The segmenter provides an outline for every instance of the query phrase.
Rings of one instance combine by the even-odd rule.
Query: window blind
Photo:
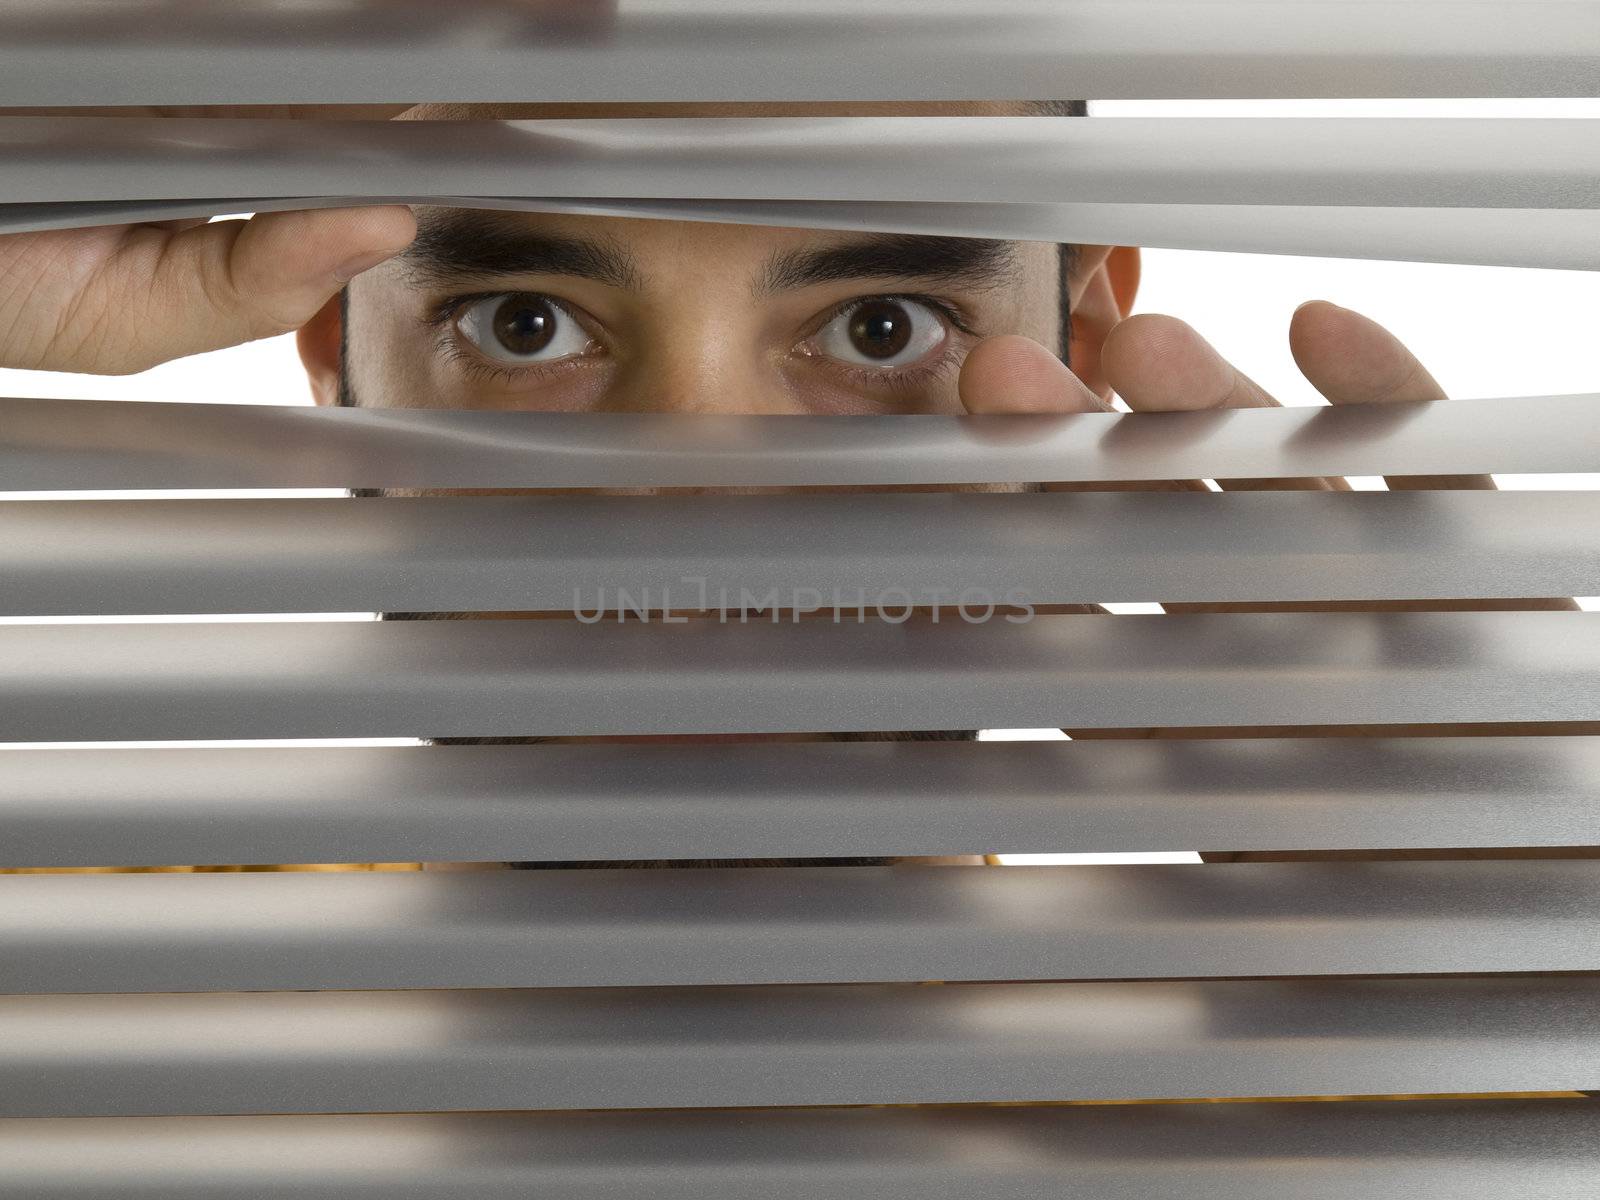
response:
[[[9,741],[143,740],[424,736],[558,736],[1014,728],[1103,728],[1340,725],[1521,721],[1600,722],[1600,622],[1573,612],[1141,616],[1104,624],[1044,614],[1024,623],[906,622],[898,595],[840,620],[635,622],[521,621],[0,626],[2,736]]]
[[[508,1200],[535,1187],[553,1187],[574,1198],[737,1198],[755,1188],[785,1200],[848,1200],[867,1191],[896,1200],[974,1192],[1022,1197],[1049,1192],[1068,1173],[1084,1191],[1169,1187],[1180,1175],[1185,1195],[1211,1200],[1240,1195],[1241,1178],[1265,1196],[1306,1188],[1310,1163],[1320,1164],[1319,1196],[1352,1200],[1393,1185],[1423,1197],[1489,1196],[1524,1187],[1546,1195],[1581,1195],[1594,1170],[1592,1126],[1582,1104],[1510,1100],[1365,1104],[1259,1104],[914,1110],[701,1111],[676,1113],[333,1117],[30,1120],[30,1141],[8,1149],[9,1178],[40,1197],[332,1196],[375,1184],[387,1195],[419,1199],[447,1191]]]
[[[476,1117],[430,1127],[426,1167],[466,1185],[490,1168],[620,1195],[615,1154],[663,1188],[696,1160],[692,1186],[733,1187],[826,1114],[861,1122],[859,1153],[833,1146],[804,1178],[873,1170],[956,1192],[978,1177],[1018,1191],[1030,1177],[1136,1178],[1162,1161],[1134,1110],[1129,1141],[1087,1154],[1069,1109],[897,1111],[827,1107],[1190,1096],[1566,1091],[1591,1082],[1596,869],[1589,861],[1460,861],[1105,868],[797,868],[418,875],[19,876],[0,880],[1,1061],[13,1138],[1,1161],[45,1195],[95,1194],[95,1187],[231,1187],[248,1196],[383,1178],[368,1139],[398,1137],[399,1114],[362,1126],[251,1124],[246,1114],[541,1110],[507,1122],[504,1145],[481,1142]],[[7,752],[1,807],[12,861],[66,864],[176,852],[215,859],[326,857],[957,852],[996,845],[1404,847],[1592,845],[1593,756],[1589,738],[1538,737],[1126,743]],[[518,731],[567,689],[604,693],[568,730],[989,724],[1345,723],[1596,720],[1587,614],[1519,612],[1038,619],[1026,626],[947,626],[949,646],[882,625],[671,626],[492,621],[340,626],[9,626],[4,735],[11,740],[500,731],[501,688],[517,689]],[[1485,1182],[1451,1138],[1527,1120],[1505,1171],[1578,1195],[1592,1118],[1549,1100],[1375,1106],[1359,1178],[1406,1178],[1384,1155],[1395,1137],[1424,1157],[1434,1185]],[[1248,1112],[1249,1149],[1221,1137],[1183,1179],[1320,1180],[1292,1149],[1353,1119],[1338,1105]],[[231,502],[8,502],[13,554],[116,533],[95,510],[159,531],[173,509],[217,519]],[[1263,510],[1241,535],[1259,539],[1299,501],[1461,501],[1465,495],[1414,494],[904,496],[877,500],[1205,504],[1243,499]],[[1003,1161],[960,1151],[928,1177],[895,1166],[897,1122],[989,1122]],[[442,634],[448,649],[395,663],[410,672],[369,707],[349,680],[384,681],[390,648]],[[618,1108],[609,1149],[558,1133],[557,1110]],[[816,497],[698,497],[708,510],[779,501],[769,528],[785,536]],[[71,443],[52,456],[20,424],[7,459],[83,471]],[[722,1151],[717,1112],[764,1110],[744,1152]],[[315,1137],[331,1157],[296,1171],[252,1156]],[[382,514],[482,504],[459,498],[333,501]],[[411,438],[446,443],[495,414],[461,413]],[[1398,431],[1475,407],[1444,402],[1389,416]],[[1293,437],[1307,415],[1268,410],[1234,418]],[[508,502],[661,505],[669,499],[578,497]],[[376,414],[345,409],[314,420],[365,431]],[[64,1154],[60,1121],[92,1142],[89,1160]],[[1507,513],[1550,495],[1471,496]],[[208,442],[212,454],[249,460],[252,442]],[[415,548],[403,538],[375,558],[407,561]],[[68,407],[125,419],[133,405]],[[1134,423],[1175,434],[1184,417]],[[482,642],[482,674],[461,648]],[[1070,1132],[1029,1134],[1046,1118]]]
[[[528,194],[603,198],[1141,204],[1596,208],[1600,152],[1588,121],[1567,119],[1130,118],[1072,121],[1051,116],[729,118],[496,122],[257,120],[13,117],[0,124],[0,147],[9,162],[2,195],[10,203],[325,195]]]
[[[473,209],[675,219],[776,226],[1043,241],[1075,240],[1086,244],[1129,245],[1249,253],[1291,254],[1558,269],[1597,270],[1597,214],[1592,210],[1341,207],[1334,222],[1325,208],[1297,206],[1142,204],[1138,205],[811,201],[613,200],[434,196],[430,204]],[[264,212],[346,206],[350,200],[324,197],[255,197],[230,200],[0,204],[0,233],[122,222],[192,218],[230,209]],[[402,201],[404,196],[367,198]]]
[[[570,860],[599,861],[957,855],[982,846],[1009,853],[1047,845],[1098,853],[1148,845],[1250,850],[1430,848],[1445,828],[1457,847],[1556,847],[1600,844],[1600,816],[1592,800],[1600,740],[1577,736],[1538,739],[1511,737],[1292,738],[1055,743],[859,743],[681,746],[96,749],[8,751],[0,815],[7,831],[0,866],[91,866],[116,860],[221,862],[244,847],[269,862]]]
[[[8,1086],[7,1114],[195,1114],[481,1110],[745,1109],[903,1103],[906,1096],[958,1104],[1175,1095],[1201,1089],[1272,1096],[1308,1086],[1360,1095],[1417,1089],[1447,1093],[1537,1090],[1591,1083],[1596,1064],[1592,1033],[1597,994],[1588,980],[1479,979],[990,984],[933,987],[809,987],[261,993],[9,998],[4,1019],[16,1038],[0,1056]],[[1312,1039],[1323,1055],[1312,1075],[1301,1047]]]
[[[1599,617],[1524,608],[1600,589],[1592,493],[1124,491],[1160,480],[1600,472],[1594,395],[1338,407],[1051,417],[762,418],[0,400],[0,742],[45,745],[0,751],[0,867],[25,868],[399,861],[470,864],[869,858],[1045,851],[1263,850],[1344,860],[1121,867],[777,866],[427,873],[0,874],[0,1182],[30,1197],[1032,1197],[1589,1197],[1600,1165],[1600,1090]],[[874,118],[405,123],[27,115],[0,118],[0,231],[390,200],[486,208],[1559,267],[1600,267],[1592,121]],[[1600,8],[1591,3],[1011,2],[996,5],[654,2],[305,6],[257,2],[8,6],[0,16],[0,102],[17,107],[462,100],[931,100],[1038,96],[1451,96],[1591,94],[1600,59]],[[398,737],[449,739],[914,732],[1003,726],[1146,735],[1032,745],[971,742],[77,748],[77,743]],[[159,499],[162,489],[571,489],[574,495]],[[371,612],[481,616],[483,620],[126,622],[118,618]],[[1091,616],[1062,608],[1127,599],[1326,610]],[[860,490],[1001,483],[1103,486],[1107,491],[909,494]],[[779,489],[763,495],[606,496],[620,487]],[[48,497],[132,489],[143,499]]]
[[[1319,254],[1358,253],[1396,235],[1426,227],[1431,252],[1474,261],[1486,227],[1509,224],[1503,209],[1537,221],[1518,238],[1539,247],[1526,261],[1512,244],[1497,255],[1524,265],[1592,267],[1600,226],[1600,144],[1586,119],[1123,119],[1102,122],[1015,117],[739,118],[509,122],[337,122],[27,117],[0,118],[0,150],[10,165],[0,188],[0,230],[59,224],[58,204],[99,204],[98,220],[187,210],[146,208],[201,197],[229,211],[258,211],[261,197],[388,197],[424,202],[467,196],[538,197],[538,207],[566,210],[576,201],[679,202],[679,215],[693,216],[707,199],[728,219],[792,220],[794,202],[812,202],[853,223],[882,225],[882,214],[946,233],[1211,247]],[[1208,225],[1215,206],[1235,227]],[[911,211],[878,213],[888,203]]]
[[[1592,862],[1277,864],[1058,868],[844,867],[264,875],[19,876],[0,880],[8,896],[5,987],[19,993],[487,988],[950,981],[1594,971],[1600,868]]]
[[[462,0],[445,9],[419,0],[335,0],[311,6],[280,0],[118,0],[92,5],[25,0],[7,5],[0,29],[0,102],[6,105],[244,104],[531,100],[567,101],[932,100],[1059,98],[1070,83],[1073,97],[1590,96],[1600,64],[1600,18],[1589,0],[1408,0],[1404,3],[1321,0],[988,0],[980,9],[961,0],[882,0],[866,9],[850,0]]]
[[[877,486],[994,483],[1128,483],[1175,479],[1360,475],[1429,476],[1501,472],[1538,475],[1594,473],[1600,432],[1600,394],[1328,407],[1258,408],[1182,412],[807,417],[641,413],[619,414],[172,404],[0,398],[0,471],[12,493],[350,487],[368,489]]]
[[[1192,498],[1178,493],[873,495],[694,498],[419,498],[399,506],[352,506],[339,500],[75,501],[28,503],[0,528],[0,553],[20,576],[0,602],[0,615],[51,615],[488,610],[583,614],[591,621],[630,606],[721,612],[769,596],[822,616],[864,605],[899,612],[919,600],[1014,608],[1020,596],[1037,605],[1092,604],[1118,597],[1154,595],[1178,602],[1453,599],[1470,591],[1486,598],[1579,594],[1600,572],[1600,493],[1307,492],[1289,496],[1242,492]],[[772,529],[787,533],[782,558],[771,554]]]

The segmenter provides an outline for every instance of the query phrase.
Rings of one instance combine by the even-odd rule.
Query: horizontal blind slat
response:
[[[534,6],[512,0],[457,2],[446,13],[419,0],[384,3],[380,32],[366,3],[325,3],[312,8],[256,0],[182,5],[148,0],[79,12],[58,4],[11,5],[0,19],[0,105],[414,102],[419,95],[458,101],[956,100],[1068,97],[1589,96],[1600,67],[1600,19],[1583,0],[1412,0],[1404,4],[1354,4],[1337,0],[1231,0],[1196,5],[1186,0],[988,0],[980,11],[958,0],[882,0],[867,8],[842,0],[583,0]]]
[[[243,211],[262,212],[358,205],[375,202],[424,203],[474,209],[689,220],[914,234],[1156,247],[1227,252],[1281,254],[1600,271],[1600,209],[1376,208],[1344,205],[1332,222],[1326,208],[1307,206],[1140,204],[990,204],[815,201],[615,200],[490,197],[313,197],[237,197],[226,200],[63,203],[34,205],[0,203],[0,233],[212,216]]]
[[[1600,862],[1568,860],[1105,867],[856,867],[390,873],[35,875],[0,877],[0,991],[17,993],[532,987],[1210,977],[1483,972],[1599,971]]]
[[[1157,599],[1186,602],[1502,598],[1600,593],[1600,493],[1291,492],[660,497],[416,498],[373,500],[62,501],[0,505],[0,556],[11,578],[0,594],[0,615],[101,615],[407,611],[536,611],[571,614],[628,608],[717,610],[739,607],[740,594],[779,594],[818,605],[907,601],[929,605],[1053,604]]]
[[[1600,737],[1530,738],[1272,739],[1047,743],[832,743],[745,745],[207,749],[6,751],[0,754],[0,866],[89,866],[114,864],[713,859],[947,855],[989,852],[1109,852],[1167,848],[1281,850],[1600,845]]]
[[[549,736],[1042,728],[1214,727],[1600,721],[1600,615],[1577,612],[1472,612],[1118,616],[998,616],[983,625],[960,621],[808,620],[774,617],[584,624],[571,620],[0,625],[0,742],[246,738]]]
[[[0,1116],[131,1116],[974,1103],[1148,1098],[1561,1091],[1600,1084],[1600,983],[1591,978],[1291,982],[699,988],[461,992],[295,993],[0,998]]]
[[[322,121],[255,119],[0,117],[0,202],[13,204],[309,195],[514,196],[673,199],[1316,206],[1335,224],[1340,206],[1591,210],[1600,208],[1600,120],[1521,118],[1129,118],[1108,120],[1026,117],[681,118],[546,121]]]
[[[1600,209],[1339,206],[1335,217],[1327,207],[1309,205],[1106,203],[958,203],[887,201],[564,199],[452,197],[437,203],[466,208],[686,220],[1012,240],[1118,245],[1240,253],[1278,254],[1578,270],[1600,270]],[[88,222],[65,206],[0,206],[0,230],[11,221],[72,226],[109,220],[105,212]],[[232,211],[306,207],[296,201],[237,202]],[[194,205],[173,201],[172,208],[209,217],[231,208],[217,203]],[[139,219],[168,219],[160,208],[145,204],[134,215]],[[312,198],[311,207],[354,204],[354,198]]]
[[[42,1119],[0,1121],[0,1171],[34,1200],[346,1200],[355,1194],[399,1200],[516,1200],[551,1190],[570,1200],[746,1200],[754,1193],[772,1200],[971,1200],[1032,1200],[1056,1194],[1068,1178],[1076,1200],[1121,1200],[1132,1193],[1153,1200],[1365,1200],[1394,1189],[1419,1200],[1498,1200],[1521,1193],[1549,1200],[1589,1200],[1600,1161],[1595,1105],[1578,1100],[1433,1100],[1420,1102],[1212,1104],[1055,1108],[607,1113],[350,1117]]]
[[[807,417],[521,412],[393,408],[352,408],[0,398],[0,481],[8,491],[245,488],[552,488],[1088,482],[1337,475],[1600,472],[1600,394],[1505,399],[1163,413],[967,416],[916,415]]]

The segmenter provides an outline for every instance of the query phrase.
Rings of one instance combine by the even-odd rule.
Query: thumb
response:
[[[113,333],[109,369],[135,371],[175,358],[293,331],[304,325],[353,277],[395,256],[409,245],[417,233],[414,215],[404,205],[263,214],[247,220],[217,222],[180,230],[146,230],[152,238],[133,241],[90,285],[82,306],[101,315],[88,326],[107,332],[122,326],[128,343],[118,355]],[[105,320],[121,312],[123,320]]]
[[[973,347],[963,362],[958,383],[963,408],[971,414],[1010,413],[1064,413],[1109,411],[1111,406],[1088,387],[1059,358],[1042,345],[1021,335],[1002,335],[986,339]]]

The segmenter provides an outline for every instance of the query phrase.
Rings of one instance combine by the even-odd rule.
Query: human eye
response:
[[[803,352],[813,355],[822,354],[856,368],[876,368],[886,373],[921,363],[946,347],[950,339],[951,314],[929,301],[911,297],[881,296],[856,300],[841,308],[807,342]]]
[[[594,352],[597,342],[563,302],[538,293],[504,293],[459,299],[452,307],[454,329],[463,341],[492,362],[510,367],[549,364]]]

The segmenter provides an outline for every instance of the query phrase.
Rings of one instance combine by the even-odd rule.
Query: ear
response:
[[[1070,318],[1069,360],[1072,371],[1093,391],[1109,402],[1113,393],[1101,367],[1101,348],[1110,332],[1132,309],[1139,286],[1141,271],[1141,253],[1138,247],[1080,246],[1077,264],[1068,283]]]
[[[322,406],[336,406],[339,402],[342,367],[342,295],[335,295],[296,334],[298,352],[307,374],[315,404]]]

